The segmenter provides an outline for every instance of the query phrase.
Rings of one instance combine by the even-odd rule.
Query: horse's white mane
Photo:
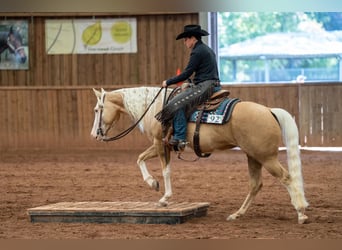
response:
[[[151,103],[157,94],[160,88],[156,87],[138,87],[134,88],[125,88],[114,91],[122,94],[125,108],[131,116],[134,121],[138,120],[143,114]],[[150,120],[161,108],[160,102],[163,98],[164,92],[162,91],[155,102],[151,107],[149,111],[146,115]]]

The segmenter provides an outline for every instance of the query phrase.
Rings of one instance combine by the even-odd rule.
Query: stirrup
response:
[[[172,142],[170,143],[169,141],[169,145],[173,148],[174,151],[183,151],[185,148],[187,144],[188,144],[190,143],[185,140],[179,140],[177,143],[176,140],[173,144]]]

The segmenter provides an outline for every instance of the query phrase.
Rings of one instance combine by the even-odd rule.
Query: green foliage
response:
[[[338,30],[342,30],[342,12],[305,12],[305,14],[306,14],[311,18],[322,24],[325,30],[329,31]]]
[[[220,25],[219,32],[219,46],[222,47],[246,40],[246,39],[250,39],[270,33],[279,32],[284,32],[295,31],[300,21],[300,17],[298,13],[288,12],[219,12],[218,15]]]
[[[272,33],[293,32],[298,31],[304,28],[307,32],[313,32],[318,29],[333,30],[342,30],[342,13],[338,12],[220,12],[218,15],[218,42],[220,48],[224,47],[250,39]],[[335,58],[304,58],[302,59],[275,59],[270,61],[269,65],[270,69],[280,70],[284,69],[323,68],[338,68],[338,60]],[[262,71],[264,66],[264,61],[260,60],[239,60],[235,65],[231,62],[223,59],[220,63],[220,74],[223,81],[234,81],[244,79],[244,76],[239,78],[239,75],[256,70]],[[238,79],[233,79],[233,72],[235,68]]]

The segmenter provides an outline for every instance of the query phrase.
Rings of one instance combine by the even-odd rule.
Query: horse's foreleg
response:
[[[147,149],[147,150],[140,154],[138,158],[137,163],[141,171],[144,181],[152,188],[157,191],[159,191],[159,182],[151,175],[150,174],[147,168],[145,161],[152,158],[156,157],[158,154],[158,153],[155,146],[153,144],[152,146]]]
[[[248,165],[250,180],[250,191],[242,205],[237,212],[234,213],[227,217],[227,220],[234,220],[241,216],[241,215],[245,214],[255,197],[259,191],[262,187],[261,168],[261,164],[252,158],[248,156]]]
[[[159,204],[162,206],[167,206],[168,204],[168,200],[172,195],[171,175],[170,156],[170,150],[167,148],[163,148],[163,151],[161,148],[159,152],[159,157],[161,162],[162,168],[162,172],[164,180],[165,189],[164,196],[159,200]]]
[[[162,206],[166,206],[168,205],[168,201],[169,199],[172,195],[171,177],[171,171],[170,164],[167,164],[165,168],[164,167],[162,173],[164,178],[165,192],[163,196],[159,201],[159,204]]]
[[[168,206],[168,200],[172,195],[171,178],[170,155],[170,150],[166,148],[164,149],[162,143],[155,143],[145,151],[139,155],[137,162],[138,166],[139,166],[144,180],[149,186],[159,192],[159,183],[148,171],[145,161],[154,157],[159,156],[161,162],[162,168],[162,172],[164,180],[165,190],[164,196],[158,201],[161,206]]]

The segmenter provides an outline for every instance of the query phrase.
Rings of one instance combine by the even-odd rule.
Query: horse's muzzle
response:
[[[22,64],[26,62],[27,58],[26,55],[25,57],[21,57],[21,60],[20,60]]]
[[[17,53],[16,58],[15,60],[19,63],[24,64],[26,62],[27,58],[27,57],[28,56],[24,55],[25,56],[18,54]]]

